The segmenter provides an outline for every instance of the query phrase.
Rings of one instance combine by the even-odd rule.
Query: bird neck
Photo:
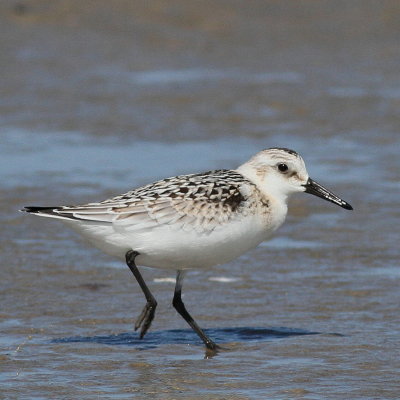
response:
[[[258,169],[249,163],[247,163],[240,166],[237,170],[238,172],[255,184],[259,191],[267,198],[274,201],[277,205],[279,204],[281,208],[287,208],[288,194],[279,189],[280,183],[274,181],[274,176],[267,176],[265,170],[266,169]]]

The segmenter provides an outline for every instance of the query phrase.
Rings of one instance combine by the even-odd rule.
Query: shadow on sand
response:
[[[196,334],[189,329],[177,329],[158,331],[148,333],[144,339],[140,339],[136,332],[122,333],[113,335],[97,336],[78,336],[54,339],[50,343],[94,343],[110,345],[124,345],[135,346],[138,350],[143,350],[155,348],[161,345],[176,344],[202,344]],[[293,336],[312,335],[321,334],[317,332],[282,327],[276,328],[244,327],[233,327],[231,328],[204,329],[205,333],[223,347],[227,344],[234,342],[257,342],[288,338]]]

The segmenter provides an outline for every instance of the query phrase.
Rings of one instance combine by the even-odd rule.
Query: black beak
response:
[[[304,185],[306,193],[309,193],[324,199],[340,206],[345,209],[349,210],[353,210],[352,206],[348,203],[337,196],[325,188],[321,185],[309,178],[306,184]]]

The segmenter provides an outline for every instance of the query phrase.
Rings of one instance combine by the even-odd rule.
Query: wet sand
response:
[[[400,58],[400,7],[396,1],[300,1],[256,1],[245,7],[243,2],[203,2],[59,1],[9,1],[0,3],[0,115],[1,227],[0,396],[9,399],[76,398],[235,399],[398,399],[400,362],[398,350],[400,290],[398,200],[400,83],[398,69]],[[17,213],[24,205],[52,205],[97,201],[162,177],[217,168],[234,168],[260,149],[272,146],[292,147],[304,156],[311,176],[350,202],[356,209],[351,213],[308,195],[298,195],[290,202],[288,219],[275,238],[229,264],[205,272],[191,271],[184,286],[184,301],[196,320],[226,350],[207,360],[201,343],[171,306],[174,274],[144,268],[143,273],[159,304],[153,327],[142,341],[133,330],[133,322],[145,302],[127,267],[91,248],[60,223]]]

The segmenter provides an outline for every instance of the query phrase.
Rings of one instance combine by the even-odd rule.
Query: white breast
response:
[[[167,269],[183,269],[206,268],[231,261],[242,254],[253,248],[266,239],[283,223],[286,213],[286,207],[279,210],[272,201],[273,212],[239,214],[228,222],[215,227],[212,231],[200,232],[193,229],[178,229],[173,225],[164,224],[147,229],[135,229],[135,225],[124,223],[113,223],[101,224],[93,222],[79,221],[64,221],[72,228],[81,234],[95,246],[106,253],[123,259],[127,251],[132,249],[141,253],[137,258],[138,265]]]

